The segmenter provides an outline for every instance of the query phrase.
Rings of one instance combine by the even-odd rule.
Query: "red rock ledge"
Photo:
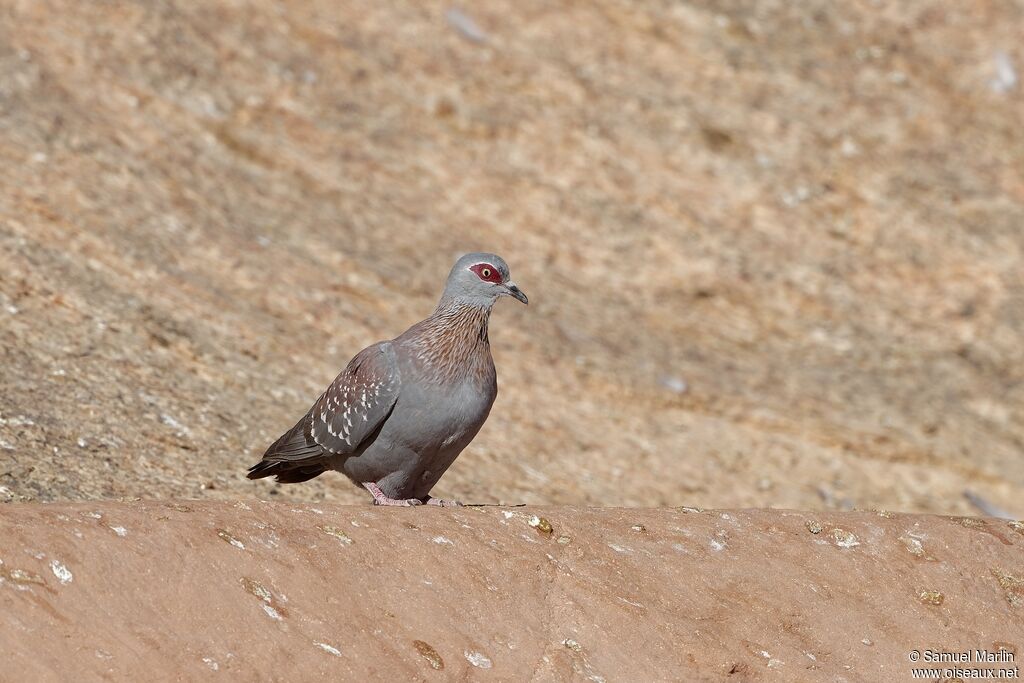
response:
[[[1009,649],[1020,664],[1024,651],[1024,525],[1003,520],[874,513],[810,513],[770,510],[710,511],[689,510],[536,508],[390,509],[305,504],[142,501],[0,506],[0,646],[3,680],[196,678],[223,675],[236,680],[370,677],[427,680],[744,680],[811,681],[910,680],[910,652]]]

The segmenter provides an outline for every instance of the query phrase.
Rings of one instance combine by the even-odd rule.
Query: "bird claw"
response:
[[[384,498],[374,498],[373,505],[388,506],[409,507],[423,505],[423,502],[418,499],[395,499],[383,497]]]
[[[408,507],[422,505],[423,501],[415,498],[405,499],[394,499],[387,496],[375,482],[366,482],[362,485],[373,495],[373,505]]]
[[[392,506],[408,506],[431,505],[441,507],[460,507],[464,505],[461,502],[454,500],[439,499],[428,496],[421,498],[399,499],[389,498],[380,488],[375,482],[366,482],[362,485],[373,495],[373,505]]]

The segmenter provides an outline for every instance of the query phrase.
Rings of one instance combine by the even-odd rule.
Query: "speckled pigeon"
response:
[[[251,480],[274,475],[279,483],[305,482],[331,469],[341,472],[373,494],[374,504],[404,506],[430,504],[446,506],[460,503],[431,498],[430,490],[484,424],[497,393],[496,373],[488,341],[488,322],[493,305],[500,296],[512,296],[526,305],[528,298],[510,279],[507,263],[495,254],[469,253],[458,260],[450,272],[440,301],[434,313],[393,340],[376,343],[358,353],[295,426],[274,442],[247,475]]]

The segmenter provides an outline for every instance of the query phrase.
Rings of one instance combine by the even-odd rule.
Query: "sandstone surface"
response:
[[[401,680],[910,681],[910,651],[1001,648],[1024,657],[1024,526],[1002,520],[879,513],[804,513],[774,510],[673,510],[557,507],[404,509],[249,501],[245,502],[163,501],[9,505],[0,516],[0,680],[311,680]]]

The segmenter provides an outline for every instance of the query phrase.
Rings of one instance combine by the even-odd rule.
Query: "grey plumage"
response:
[[[260,462],[249,469],[248,478],[275,476],[282,484],[305,481],[333,468],[369,489],[379,504],[414,504],[428,502],[444,504],[429,497],[429,491],[484,424],[497,393],[496,374],[490,351],[487,327],[492,306],[500,296],[511,296],[526,304],[527,298],[510,279],[507,264],[497,255],[477,253],[461,257],[451,270],[442,297],[433,314],[393,340],[373,344],[356,355],[298,423],[270,446]]]

